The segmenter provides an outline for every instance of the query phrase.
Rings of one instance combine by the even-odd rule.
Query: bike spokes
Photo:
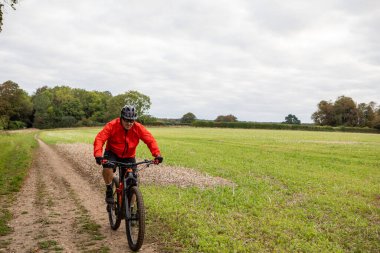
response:
[[[139,220],[138,207],[136,201],[136,197],[135,193],[133,193],[130,200],[130,206],[129,210],[130,215],[129,222],[129,227],[131,238],[134,244],[136,243],[138,239],[139,227]]]
[[[144,239],[145,229],[145,213],[143,201],[142,196],[140,192],[137,187],[132,187],[130,190],[130,195],[128,199],[129,204],[128,207],[128,217],[126,220],[126,231],[129,245],[131,249],[136,251],[141,248]]]
[[[120,226],[121,218],[121,207],[119,201],[119,194],[116,189],[119,185],[119,181],[118,178],[115,177],[113,180],[112,184],[113,192],[113,196],[114,200],[113,204],[109,204],[108,203],[107,208],[109,219],[110,224],[112,229],[115,230]]]

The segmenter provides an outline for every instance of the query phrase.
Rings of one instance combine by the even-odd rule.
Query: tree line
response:
[[[218,122],[238,122],[237,117],[231,114],[227,115],[221,115],[217,116],[217,118],[213,121]],[[184,114],[180,120],[181,123],[188,124],[193,122],[197,120],[197,117],[191,112],[187,112],[189,113]]]
[[[43,128],[49,128],[83,126],[94,126],[101,125],[119,116],[120,108],[127,103],[135,106],[139,116],[138,121],[147,124],[165,125],[170,124],[192,124],[199,119],[191,112],[186,113],[179,119],[158,119],[148,114],[151,104],[150,97],[136,91],[130,91],[114,96],[108,91],[92,91],[64,86],[56,86],[52,88],[45,86],[39,88],[30,96],[13,81],[7,81],[0,85],[0,129],[15,129],[28,127]],[[316,125],[325,126],[364,127],[380,129],[380,106],[376,106],[375,102],[357,104],[351,97],[339,96],[335,102],[322,100],[317,104],[318,110],[311,115]],[[230,114],[217,116],[214,123],[239,123],[236,116]],[[290,125],[300,125],[301,123],[295,115],[289,114],[282,123]]]
[[[357,104],[352,98],[345,96],[339,96],[335,102],[322,100],[318,103],[317,107],[318,107],[317,111],[313,113],[311,117],[317,126],[342,127],[364,127],[380,129],[380,106],[376,106],[376,103],[372,101],[368,103],[361,103]],[[238,122],[237,118],[233,115],[220,115],[213,121],[217,123],[231,123]],[[300,125],[301,121],[293,114],[288,114],[282,123],[290,125]],[[181,123],[191,123],[197,120],[195,115],[190,112],[181,117]],[[253,127],[249,124],[243,126],[243,128],[269,126],[269,124],[263,125],[257,124]],[[204,121],[200,126],[220,126],[220,124],[213,125]],[[228,127],[235,126],[241,126],[237,124],[232,125],[228,125]]]
[[[129,91],[119,95],[114,96],[108,91],[101,92],[97,91],[88,91],[83,89],[73,88],[66,86],[56,86],[52,88],[45,86],[38,88],[31,97],[13,81],[7,81],[0,85],[0,129],[14,129],[27,127],[46,128],[68,127],[79,126],[93,126],[103,124],[114,118],[119,117],[120,108],[127,103],[136,106],[141,121],[146,122],[155,118],[146,114],[151,105],[149,97],[136,91]]]
[[[334,101],[336,102],[322,100],[318,103],[317,107],[318,107],[317,111],[313,113],[311,118],[314,120],[315,124],[323,126],[337,126],[360,127],[364,127],[375,128],[380,129],[380,106],[376,106],[376,102],[362,103],[357,104],[351,97],[344,96],[340,96]]]

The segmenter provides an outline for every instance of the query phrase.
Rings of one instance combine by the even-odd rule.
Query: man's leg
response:
[[[112,183],[113,177],[113,168],[103,168],[103,178],[106,185],[106,195],[105,199],[106,203],[111,204],[112,204],[114,200],[113,195]]]
[[[107,164],[103,164],[103,169],[102,173],[104,181],[106,185],[106,195],[105,199],[106,203],[111,204],[112,204],[114,200],[113,195],[112,185],[113,175],[113,165],[109,164],[105,163]],[[105,151],[104,156],[107,159],[113,161],[115,161],[117,157],[116,156],[116,155],[109,151]]]
[[[103,173],[102,171],[104,181],[106,185],[110,185],[112,183],[113,175],[113,168],[103,168]]]

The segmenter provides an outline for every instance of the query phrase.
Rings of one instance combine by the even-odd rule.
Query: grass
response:
[[[45,131],[39,133],[39,137],[47,143],[50,144],[56,144],[57,142],[64,143],[87,143],[92,144],[94,140],[93,139],[94,137],[100,129],[98,128],[79,128],[77,129],[60,129]]]
[[[21,131],[20,132],[11,134],[4,132],[0,133],[0,145],[1,149],[0,156],[0,198],[1,202],[0,211],[0,236],[2,236],[10,233],[11,229],[7,224],[12,217],[12,215],[8,209],[15,199],[15,195],[14,193],[19,191],[24,179],[27,174],[27,170],[31,163],[33,150],[36,146],[36,142],[33,137],[35,133],[25,133]]]
[[[1,210],[0,208],[0,236],[3,236],[9,234],[12,230],[7,224],[8,221],[12,218],[12,214],[6,208],[2,208]]]
[[[46,241],[41,241],[37,244],[39,249],[46,250],[51,251],[49,250],[59,251],[59,252],[63,250],[64,249],[60,246],[59,245],[57,241],[53,240],[44,240]]]
[[[166,164],[189,167],[212,175],[230,179],[239,186],[234,189],[222,186],[210,189],[144,186],[142,188],[147,209],[150,234],[156,234],[163,242],[163,247],[170,249],[180,248],[186,252],[276,252],[280,251],[317,252],[377,252],[380,247],[380,135],[370,134],[234,129],[172,128],[149,128],[159,143]],[[90,129],[49,131],[41,133],[42,138],[49,143],[66,142],[78,142],[91,143],[99,129]],[[151,157],[143,142],[138,148],[138,157]]]

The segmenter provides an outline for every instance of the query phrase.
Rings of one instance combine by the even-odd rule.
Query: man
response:
[[[141,139],[148,147],[155,158],[153,163],[157,164],[162,162],[164,158],[160,155],[160,151],[156,141],[149,131],[141,124],[134,121],[137,119],[137,115],[135,107],[128,105],[126,105],[122,108],[120,117],[108,122],[105,126],[97,135],[94,142],[94,156],[97,164],[100,165],[103,158],[112,161],[117,161],[125,163],[135,163],[136,147]],[[106,203],[113,203],[112,184],[114,164],[106,163],[103,166],[103,176],[106,186]],[[103,146],[107,140],[107,144],[103,156]]]

